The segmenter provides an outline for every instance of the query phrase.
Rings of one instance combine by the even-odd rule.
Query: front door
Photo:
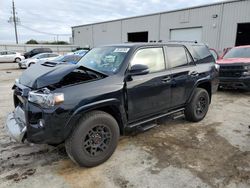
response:
[[[166,66],[164,58],[163,47],[153,47],[151,48],[144,48],[137,51],[134,56],[131,62],[130,67],[136,64],[143,64],[149,66],[149,73],[145,75],[139,75],[130,77],[126,82],[127,87],[128,105],[128,116],[129,122],[132,122],[161,112],[165,109],[170,105],[170,71],[166,70]]]

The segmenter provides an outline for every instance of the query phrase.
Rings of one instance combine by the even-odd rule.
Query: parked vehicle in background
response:
[[[15,62],[17,63],[26,58],[20,53],[12,51],[1,51],[0,54],[0,62]]]
[[[220,80],[219,86],[223,88],[230,88],[239,89],[250,90],[250,45],[248,46],[240,46],[232,48],[232,49],[225,54],[223,58],[217,61],[217,62],[220,66],[219,77],[219,82]]]
[[[34,48],[36,49],[32,49],[31,51],[24,53],[24,56],[26,59],[34,56],[41,53],[52,53],[52,50],[49,48]]]
[[[66,63],[77,64],[78,62],[84,55],[79,55],[74,54],[70,55],[66,55],[57,57],[54,59],[53,58],[53,62],[62,62]]]
[[[26,59],[18,63],[20,69],[21,68],[27,68],[34,64],[40,62],[38,61],[43,61],[52,60],[60,55],[53,53],[41,53],[39,54],[38,54],[34,56],[31,58]]]
[[[135,129],[146,130],[153,127],[146,124],[162,117],[172,115],[179,116],[184,114],[187,120],[195,122],[201,121],[205,117],[208,110],[212,95],[217,89],[217,71],[215,67],[215,61],[205,44],[196,44],[170,43],[166,44],[132,43],[94,48],[83,57],[76,65],[70,64],[58,64],[49,62],[33,65],[22,74],[13,87],[15,111],[7,117],[6,127],[11,137],[20,142],[25,140],[35,143],[59,144],[65,143],[66,150],[70,158],[79,165],[89,167],[101,164],[111,156],[117,145],[119,137]]]
[[[72,53],[76,54],[74,55],[79,55],[83,56],[90,50],[78,50]]]

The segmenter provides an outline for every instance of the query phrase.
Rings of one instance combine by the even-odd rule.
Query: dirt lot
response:
[[[4,128],[6,114],[13,110],[11,87],[15,79],[20,75],[22,71],[17,69],[17,64],[0,64],[0,187],[51,187],[55,188],[68,187],[142,187],[175,187],[179,188],[188,187],[192,188],[197,187],[250,187],[250,131],[248,127],[250,124],[250,93],[235,91],[221,91],[214,95],[212,101],[208,115],[202,122],[196,123],[192,123],[188,122],[183,119],[173,120],[161,120],[159,126],[146,132],[131,136],[121,138],[119,145],[113,156],[106,163],[94,168],[80,168],[71,162],[68,158],[63,147],[53,147],[45,145],[19,144],[10,140]]]

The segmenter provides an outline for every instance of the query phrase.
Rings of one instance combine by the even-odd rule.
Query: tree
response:
[[[32,39],[30,39],[30,40],[25,43],[28,44],[38,44],[38,42],[36,40]]]

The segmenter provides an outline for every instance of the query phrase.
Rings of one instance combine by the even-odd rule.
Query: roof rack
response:
[[[175,40],[171,40],[168,42],[176,42],[181,43],[179,42],[186,43],[199,43],[195,40],[196,41],[183,41],[179,40],[181,41]]]

